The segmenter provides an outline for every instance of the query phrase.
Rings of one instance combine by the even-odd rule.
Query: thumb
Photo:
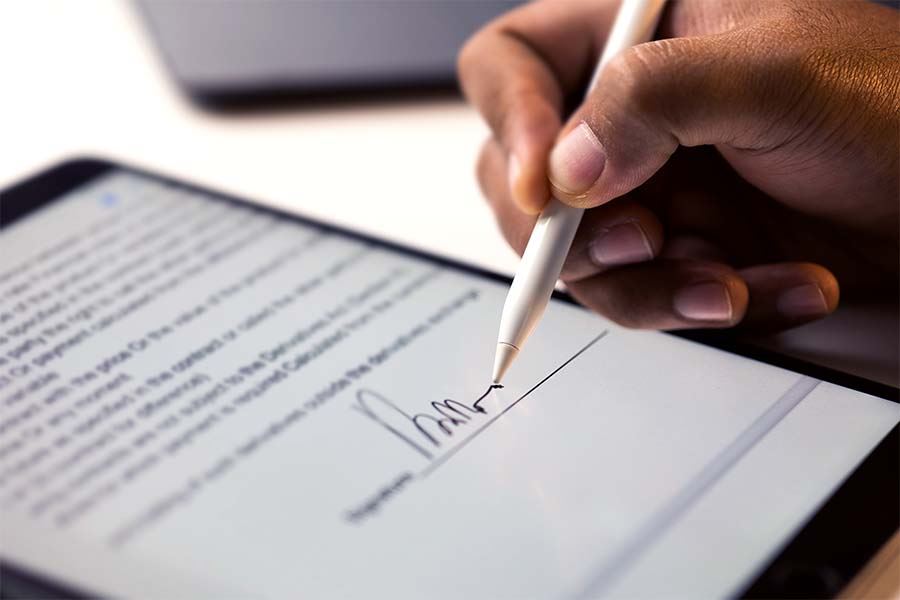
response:
[[[664,164],[679,145],[690,146],[712,144],[757,151],[779,144],[780,133],[773,126],[773,118],[778,106],[791,105],[790,98],[778,99],[786,87],[777,81],[781,70],[769,63],[764,69],[753,66],[760,61],[746,44],[732,39],[733,33],[712,36],[665,39],[633,47],[616,56],[605,66],[596,85],[562,131],[549,158],[548,174],[554,196],[566,203],[587,208],[597,206],[626,193],[645,182]]]

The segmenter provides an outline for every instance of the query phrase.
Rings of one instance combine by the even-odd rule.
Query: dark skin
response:
[[[613,0],[540,0],[501,17],[476,35],[460,56],[460,77],[467,96],[484,115],[493,132],[478,163],[479,180],[507,240],[521,254],[537,214],[550,197],[587,209],[562,275],[576,299],[625,326],[664,329],[737,326],[765,330],[782,329],[827,316],[841,299],[897,301],[900,241],[900,34],[897,11],[870,3],[842,1],[676,0],[664,12],[657,40],[623,53],[608,64],[595,90],[564,119],[566,100],[583,88],[618,6]]]

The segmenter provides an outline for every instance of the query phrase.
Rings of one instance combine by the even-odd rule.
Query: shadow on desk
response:
[[[203,108],[222,114],[239,114],[263,112],[289,112],[297,110],[336,109],[344,109],[351,111],[366,107],[374,107],[390,104],[418,103],[436,101],[443,101],[462,98],[460,91],[455,85],[436,85],[424,87],[420,86],[379,90],[363,88],[337,91],[320,91],[313,93],[301,93],[277,90],[252,92],[237,90],[232,92],[216,91],[207,92],[201,91],[190,95],[190,99]]]

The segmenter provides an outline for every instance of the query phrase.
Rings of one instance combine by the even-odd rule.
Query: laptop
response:
[[[279,98],[393,91],[452,89],[455,84],[455,61],[457,52],[468,37],[487,22],[522,2],[511,0],[136,0],[137,7],[166,63],[179,84],[193,99],[210,104],[227,104]]]

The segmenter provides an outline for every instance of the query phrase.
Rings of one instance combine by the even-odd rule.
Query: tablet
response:
[[[0,244],[0,498],[2,581],[55,596],[321,598],[533,598],[799,596],[834,594],[898,527],[898,420],[897,389],[772,356],[750,356],[726,342],[623,329],[558,296],[501,388],[489,385],[496,329],[509,281],[503,277],[132,168],[94,160],[65,163],[2,192]]]

